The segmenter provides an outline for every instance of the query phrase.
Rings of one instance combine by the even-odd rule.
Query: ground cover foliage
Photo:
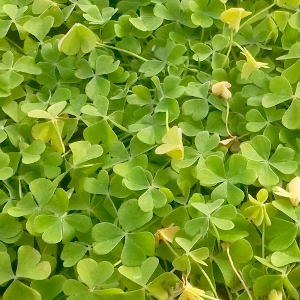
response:
[[[0,296],[3,300],[44,299],[134,300],[261,299],[299,299],[300,275],[299,227],[300,173],[300,84],[300,21],[299,0],[254,1],[224,0],[0,0],[0,145]]]

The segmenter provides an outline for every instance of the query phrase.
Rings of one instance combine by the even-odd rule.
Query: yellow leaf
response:
[[[182,130],[176,126],[174,126],[169,130],[167,132],[162,139],[163,144],[160,146],[156,148],[155,153],[161,155],[161,154],[165,154],[173,158],[179,159],[183,159],[184,155],[184,150],[182,142]]]
[[[220,20],[228,24],[229,28],[238,32],[240,25],[240,20],[250,15],[252,13],[248,11],[244,11],[246,10],[242,8],[231,8],[229,9],[224,11],[220,16]]]
[[[212,93],[215,95],[221,95],[224,99],[228,99],[232,97],[232,95],[229,89],[231,86],[231,84],[230,83],[226,81],[222,81],[217,83],[212,86]]]

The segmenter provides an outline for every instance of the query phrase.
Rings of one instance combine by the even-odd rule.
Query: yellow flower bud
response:
[[[222,81],[217,83],[212,86],[212,93],[216,95],[220,95],[226,100],[232,97],[232,95],[229,89],[231,86],[231,84],[230,83],[226,81]]]

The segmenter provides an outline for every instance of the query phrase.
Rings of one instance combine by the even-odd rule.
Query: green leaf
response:
[[[130,104],[142,105],[146,105],[150,103],[151,101],[151,94],[149,90],[145,87],[140,85],[137,85],[132,88],[133,95],[128,95],[126,99]]]
[[[83,53],[87,53],[92,51],[96,46],[97,40],[96,35],[89,29],[83,25],[79,23],[75,23],[72,27],[64,37],[59,41],[58,46],[59,51],[63,52],[67,55],[74,55],[78,53],[80,51]]]
[[[148,178],[146,173],[143,169],[142,167],[137,166],[133,168],[127,173],[125,180],[124,178],[123,182],[124,184],[128,189],[133,190],[142,190],[147,189],[150,185],[149,178]]]
[[[42,206],[46,205],[54,193],[56,188],[56,184],[47,179],[41,178],[32,181],[29,186],[30,190],[37,201],[41,206]]]
[[[96,61],[96,74],[98,75],[102,75],[111,73],[117,70],[118,67],[120,62],[118,61],[114,61],[114,59],[112,56],[102,55],[98,57]]]
[[[245,264],[249,262],[253,257],[253,251],[251,245],[247,240],[243,239],[240,240],[235,242],[230,246],[230,254],[234,262],[240,264]]]
[[[4,293],[3,296],[3,300],[7,300],[16,299],[25,300],[29,299],[36,300],[42,300],[41,296],[38,292],[21,282],[16,280],[10,285]]]
[[[63,249],[61,253],[61,259],[65,262],[63,263],[64,267],[70,267],[76,264],[85,254],[87,250],[85,246],[75,243],[70,242],[65,244]]]
[[[195,54],[193,55],[193,59],[197,61],[203,61],[207,59],[213,52],[211,48],[205,44],[201,43],[197,43],[192,49]],[[194,19],[193,20],[194,22]]]
[[[88,178],[85,180],[84,187],[85,191],[86,191],[93,194],[99,194],[106,195],[108,192],[108,183],[109,177],[107,171],[103,170],[101,170],[98,175],[97,178],[98,179],[92,178]]]
[[[17,60],[13,67],[14,70],[20,72],[22,72],[30,74],[38,75],[42,73],[42,70],[38,67],[35,65],[35,61],[34,58],[27,56],[23,56]]]
[[[268,248],[272,251],[281,251],[286,249],[291,245],[294,240],[295,235],[296,237],[297,230],[296,226],[292,223],[278,218],[272,218],[271,221],[272,221],[272,225],[271,226],[267,226],[266,231],[266,237],[268,241]]]
[[[159,263],[159,260],[155,257],[150,257],[152,258],[148,258],[142,263],[141,267],[133,267],[121,266],[118,270],[121,274],[136,283],[142,286],[146,285],[152,275],[156,269]]]
[[[102,147],[99,145],[92,145],[88,142],[86,141],[79,141],[70,144],[70,148],[73,154],[73,164],[77,166],[83,165],[85,163],[102,155],[103,151]]]
[[[153,208],[162,208],[167,202],[167,198],[165,194],[158,190],[154,189],[149,189],[138,199],[138,203],[141,210],[145,212],[149,212],[153,210]]]
[[[14,242],[18,240],[22,234],[22,227],[20,222],[15,218],[11,216],[6,213],[1,213],[0,216],[0,239],[1,241],[9,243]]]
[[[297,262],[299,262],[299,258],[298,257],[294,257],[281,252],[276,252],[272,254],[271,261],[273,265],[277,267],[281,267],[285,265]]]
[[[87,84],[85,90],[86,94],[90,99],[94,100],[98,99],[99,96],[106,96],[109,94],[110,88],[110,83],[108,80],[101,78],[95,77]]]
[[[0,252],[0,258],[1,256],[0,263],[0,271],[1,269],[0,281],[1,285],[5,283],[14,278],[14,274],[11,267],[11,263],[9,254],[5,252]]]
[[[145,74],[146,77],[150,77],[154,76],[158,74],[163,70],[165,66],[165,62],[156,60],[149,60],[151,61],[144,62],[141,66],[139,70],[140,72]]]
[[[93,239],[97,242],[93,245],[93,249],[95,253],[99,255],[103,255],[108,253],[113,249],[114,249],[124,236],[124,235],[123,231],[114,225],[113,224],[102,222],[104,223],[97,224],[93,227],[92,232]]]
[[[272,79],[270,83],[270,89],[272,93],[273,94],[266,94],[263,98],[262,103],[264,107],[269,108],[279,104],[291,98],[293,94],[291,86],[287,79],[286,78],[277,76]]]
[[[144,212],[140,209],[138,205],[138,201],[136,199],[132,199],[123,203],[119,209],[118,212],[119,221],[124,230],[127,232],[131,231],[138,228],[142,226],[151,220],[153,215],[152,212]],[[131,217],[134,216],[134,218]]]
[[[212,196],[214,199],[223,198],[228,199],[229,203],[237,205],[242,201],[244,197],[244,193],[234,185],[238,183],[248,184],[252,184],[256,179],[256,173],[254,170],[247,167],[247,159],[241,155],[237,154],[233,154],[230,158],[229,162],[225,165],[226,169],[224,169],[222,157],[215,155],[209,156],[205,161],[205,167],[198,170],[198,177],[202,185],[209,186],[224,182],[224,183],[220,185],[213,191]]]
[[[48,300],[52,300],[62,292],[64,281],[65,283],[66,279],[63,275],[56,275],[49,278],[51,279],[47,279],[40,281],[32,281],[30,287],[34,289],[36,291],[41,295],[42,299]]]
[[[235,275],[234,271],[233,271],[227,256],[227,254],[228,253],[224,252],[219,254],[215,257],[215,261],[221,272],[224,279],[226,285],[230,287],[232,287],[235,281]]]
[[[54,23],[54,18],[51,16],[47,16],[42,19],[38,17],[34,18],[32,18],[26,22],[23,26],[24,29],[37,38],[40,42],[43,41],[46,36],[50,30]]]
[[[98,286],[99,286],[104,282],[113,274],[114,270],[113,266],[108,262],[107,261],[103,261],[99,263],[98,263],[92,259],[88,258],[79,261],[77,265],[77,270],[79,277],[80,281],[84,282],[90,289],[92,289]]]
[[[42,237],[45,242],[51,244],[55,244],[61,241],[63,237],[62,223],[60,218],[55,216],[49,215],[40,215],[35,218],[34,224],[35,230],[39,233],[43,233]]]
[[[257,278],[254,283],[253,288],[255,295],[259,296],[267,296],[270,292],[273,289],[277,290],[281,290],[282,289],[283,279],[280,275],[264,275]]]
[[[269,186],[274,185],[278,183],[279,179],[275,171],[278,170],[287,174],[293,173],[296,169],[296,165],[294,161],[294,154],[292,149],[283,147],[278,147],[273,155],[269,160],[269,158],[271,147],[271,143],[269,139],[264,136],[255,136],[250,143],[248,142],[242,143],[241,146],[242,153],[246,158],[250,160],[248,164],[249,168],[255,169],[257,173],[259,182],[265,186]]]
[[[146,260],[147,256],[153,256],[155,253],[155,247],[154,236],[149,232],[141,232],[139,233],[132,233],[128,234],[125,238],[125,242],[121,257],[122,263],[127,266],[138,266],[142,264]]]
[[[19,277],[23,277],[36,280],[44,280],[50,275],[51,271],[51,267],[49,262],[48,261],[44,261],[40,262],[41,260],[41,255],[38,251],[31,247],[26,245],[22,245],[18,250],[18,264],[16,274]]]
[[[297,117],[299,113],[300,109],[300,100],[296,98],[297,99],[294,99],[289,107],[284,114],[282,118],[282,122],[285,127],[289,129],[296,129],[300,128],[300,123],[298,118]]]

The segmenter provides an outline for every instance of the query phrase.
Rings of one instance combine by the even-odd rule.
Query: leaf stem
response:
[[[228,288],[226,284],[225,283],[225,288],[229,297],[230,300],[233,300],[231,293]]]
[[[216,227],[213,222],[209,219],[209,223],[210,223],[216,235],[217,241],[219,252],[221,251],[220,238],[218,231]]]
[[[234,137],[230,132],[228,126],[229,111],[230,109],[228,100],[224,100],[226,101],[226,118],[225,120],[226,130],[228,134],[231,138],[235,138]]]
[[[165,243],[166,245],[170,250],[176,257],[180,257],[179,256],[176,251],[172,248],[168,241],[166,240],[162,237],[162,239]]]
[[[161,218],[154,218],[149,222],[147,223],[143,226],[137,229],[132,231],[133,232],[135,233],[145,231],[145,229],[149,228],[151,226],[161,220]]]
[[[223,66],[223,68],[226,62],[229,58],[229,56],[231,52],[233,41],[233,30],[231,30],[230,44],[228,50],[226,57],[226,60],[224,60]]]
[[[166,130],[169,131],[169,123],[168,125],[169,121],[169,117],[168,110],[166,112]]]
[[[182,67],[181,65],[181,67],[194,73],[198,73],[199,71],[195,69],[191,69],[190,67],[187,67],[183,65]]]
[[[111,119],[107,117],[108,120],[114,125],[121,130],[125,132],[129,132],[126,128],[121,125],[117,123]]]
[[[209,296],[205,294],[201,295],[201,297],[213,300],[216,300],[216,298]]]
[[[229,246],[227,245],[226,249],[228,258],[232,268],[238,278],[242,284],[244,288],[247,293],[250,300],[253,300],[252,296],[248,288],[240,275],[236,269],[233,262],[231,257],[230,255]]]
[[[97,46],[102,47],[108,48],[110,49],[119,51],[137,58],[145,62],[149,61],[143,57],[140,56],[132,52],[128,51],[124,49],[113,46],[108,45],[103,43],[97,43]]]
[[[7,37],[4,38],[12,45],[18,49],[18,51],[20,51],[23,55],[24,53],[24,52],[22,48],[9,38]]]
[[[244,50],[239,44],[234,41],[231,42],[236,46],[242,51],[244,51]]]
[[[119,265],[119,263],[120,265],[122,261],[120,260],[116,262],[113,266],[115,267]]]
[[[216,298],[220,298],[219,297],[215,288],[206,272],[205,272],[201,266],[198,262],[195,262],[198,267],[208,282]]]
[[[262,257],[264,260],[265,256],[265,223],[263,220],[262,227]]]

